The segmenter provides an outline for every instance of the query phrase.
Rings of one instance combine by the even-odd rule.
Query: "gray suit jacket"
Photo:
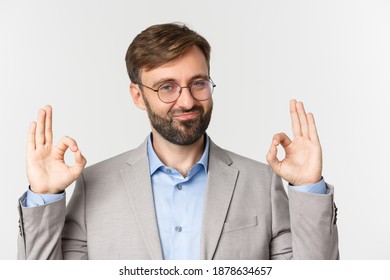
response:
[[[336,223],[336,209],[333,202],[333,186],[327,186],[330,191],[329,195],[316,195],[289,190],[289,200],[285,191],[281,180],[268,165],[257,162],[222,149],[210,141],[209,166],[201,238],[201,259],[338,259],[338,237]],[[38,207],[26,208],[19,205],[20,219],[20,233],[18,239],[18,259],[162,259],[162,254],[154,206],[146,144],[146,140],[140,147],[89,167],[83,173],[77,181],[73,195],[67,207],[64,198],[59,201]]]

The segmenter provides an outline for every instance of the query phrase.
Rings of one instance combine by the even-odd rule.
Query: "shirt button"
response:
[[[177,186],[176,184],[176,188],[179,190],[182,190],[182,186],[183,185],[179,184]]]
[[[171,174],[172,171],[170,169],[166,169],[166,173]]]
[[[182,231],[182,227],[178,226],[176,226],[175,229],[177,232],[181,232]]]

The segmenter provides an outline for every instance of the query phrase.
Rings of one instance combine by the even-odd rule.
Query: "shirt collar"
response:
[[[150,175],[153,175],[158,168],[166,166],[161,162],[161,161],[155,152],[153,148],[152,141],[152,133],[150,133],[147,142],[147,150],[149,161],[149,165]],[[207,134],[205,133],[206,142],[205,149],[200,159],[195,165],[199,164],[203,166],[207,174],[208,166],[209,145],[209,138]]]

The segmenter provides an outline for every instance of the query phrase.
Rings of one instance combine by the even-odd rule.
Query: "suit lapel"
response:
[[[217,146],[210,140],[210,146],[208,172],[208,180],[206,192],[203,220],[201,242],[201,259],[212,259],[214,255],[224,224],[236,183],[239,171],[237,169],[230,167],[232,160],[227,154],[227,153]]]
[[[157,224],[152,190],[149,169],[149,163],[146,149],[146,140],[142,145],[133,151],[125,167],[121,169],[122,178],[126,186],[126,189],[140,230],[142,234],[147,248],[152,259],[160,260],[163,259],[161,246]]]

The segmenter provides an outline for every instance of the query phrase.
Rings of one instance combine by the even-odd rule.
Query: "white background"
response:
[[[273,134],[283,131],[291,135],[288,102],[292,98],[304,101],[307,111],[314,112],[324,152],[324,176],[327,182],[335,185],[335,199],[339,209],[340,254],[342,259],[390,259],[390,193],[388,180],[390,151],[389,141],[390,99],[390,0],[350,1],[343,0],[331,1],[308,0],[304,1],[248,1],[182,1],[178,0],[150,1],[103,1],[99,0],[77,1],[32,1],[0,0],[0,165],[1,198],[0,225],[0,259],[15,259],[18,228],[17,201],[28,185],[25,173],[25,146],[29,123],[36,119],[37,111],[46,104],[53,105],[55,143],[64,135],[74,137],[88,160],[89,165],[138,146],[150,131],[146,114],[133,105],[128,89],[129,84],[124,59],[128,45],[137,34],[152,24],[179,21],[185,23],[208,39],[212,46],[211,76],[217,85],[214,95],[214,113],[208,133],[219,146],[263,162]]]

